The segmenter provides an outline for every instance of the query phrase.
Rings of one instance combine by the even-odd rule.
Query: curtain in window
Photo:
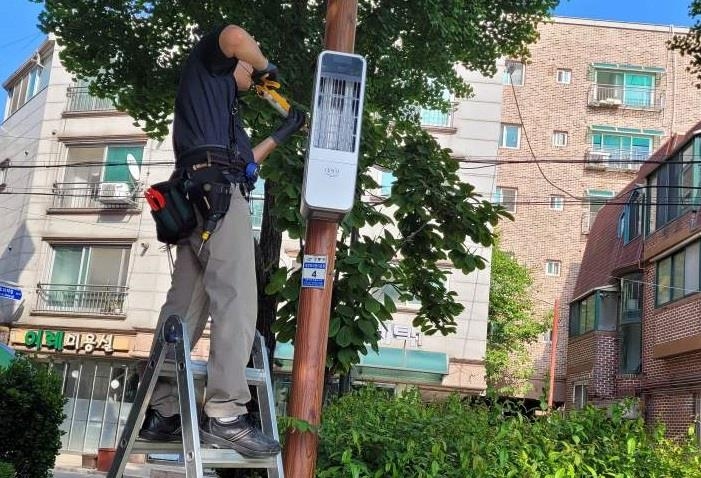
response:
[[[142,163],[143,151],[143,147],[139,146],[109,146],[107,152],[103,177],[103,182],[122,182],[134,185],[138,179],[133,176],[130,171],[129,165],[135,163],[138,170]]]
[[[653,103],[654,81],[654,77],[650,75],[627,73],[625,76],[625,90],[624,103],[627,105],[639,107],[650,107]]]

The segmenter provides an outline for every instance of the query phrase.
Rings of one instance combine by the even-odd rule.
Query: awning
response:
[[[603,125],[591,125],[590,128],[592,131],[609,132],[629,134],[638,134],[654,136],[664,136],[664,131],[660,130],[623,127]]]
[[[0,367],[7,367],[14,358],[16,352],[12,348],[4,344],[0,344]]]
[[[596,69],[603,69],[618,70],[633,71],[647,73],[661,74],[666,72],[664,67],[645,66],[639,65],[624,64],[614,63],[593,63],[592,67]]]
[[[356,378],[363,380],[378,380],[402,383],[415,383],[440,384],[444,376],[448,374],[449,359],[446,353],[411,349],[380,347],[378,353],[370,350],[368,354],[360,357],[360,363],[352,366],[351,375]],[[277,343],[274,358],[282,362],[282,371],[291,371],[294,349],[291,343]]]

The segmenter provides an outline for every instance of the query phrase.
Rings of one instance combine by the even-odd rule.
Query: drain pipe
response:
[[[550,360],[549,379],[548,402],[548,410],[552,410],[554,393],[555,381],[556,363],[558,340],[559,318],[559,299],[555,301],[553,317],[552,334]]]
[[[671,117],[670,134],[674,134],[676,132],[675,127],[676,112],[676,108],[677,80],[677,56],[676,52],[670,49],[672,57],[672,92],[673,90],[672,103],[673,103],[672,108]],[[674,24],[670,24],[669,30],[671,38],[673,39],[675,32]]]

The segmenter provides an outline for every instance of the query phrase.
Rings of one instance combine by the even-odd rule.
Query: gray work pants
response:
[[[245,371],[253,344],[257,314],[257,292],[253,244],[248,204],[235,185],[230,208],[202,249],[199,255],[201,227],[197,228],[188,239],[177,245],[171,288],[159,315],[159,324],[172,314],[180,315],[193,347],[201,335],[211,316],[209,358],[207,366],[207,384],[204,410],[208,416],[222,418],[246,413],[246,404],[251,398],[245,375]],[[177,386],[174,380],[160,379],[156,385],[150,405],[163,415],[168,416],[179,413]]]

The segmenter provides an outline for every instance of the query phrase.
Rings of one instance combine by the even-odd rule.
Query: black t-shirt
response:
[[[219,46],[219,36],[224,27],[220,27],[203,37],[194,48],[186,61],[181,73],[175,104],[175,110],[173,126],[173,142],[176,159],[194,149],[209,146],[213,148],[225,148],[232,151],[236,150],[243,160],[248,162],[253,160],[250,141],[243,128],[238,114],[232,116],[232,111],[237,103],[237,90],[233,72],[238,60],[226,57]]]

